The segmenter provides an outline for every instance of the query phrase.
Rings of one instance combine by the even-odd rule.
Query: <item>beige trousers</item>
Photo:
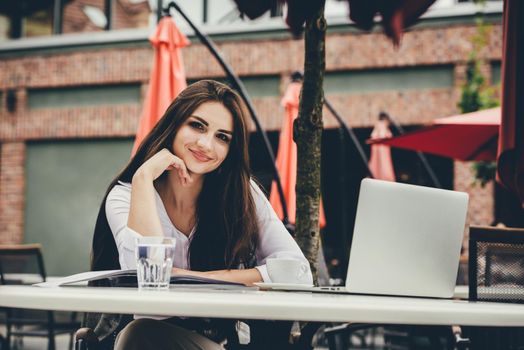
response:
[[[224,348],[220,345],[197,333],[160,320],[143,318],[135,320],[128,324],[118,335],[115,342],[114,350],[215,350],[219,350]]]

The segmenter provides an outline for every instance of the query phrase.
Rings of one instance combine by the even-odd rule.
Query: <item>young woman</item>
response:
[[[248,133],[246,123],[246,110],[240,97],[226,85],[210,80],[202,80],[187,87],[171,104],[163,117],[142,143],[135,156],[110,186],[98,217],[93,244],[92,270],[135,268],[135,238],[143,236],[162,236],[175,237],[177,241],[173,272],[244,283],[248,285],[261,281],[270,282],[264,262],[268,257],[289,257],[301,260],[308,268],[307,283],[312,281],[309,265],[299,248],[276,215],[258,186],[250,178],[248,159]],[[118,336],[115,349],[211,349],[220,348],[218,341],[225,337],[225,332],[220,326],[210,331],[191,326],[188,321],[179,319],[157,320],[140,318],[130,323]],[[190,328],[208,336],[184,329]]]

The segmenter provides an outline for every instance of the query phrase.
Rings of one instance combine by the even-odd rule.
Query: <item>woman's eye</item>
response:
[[[222,141],[226,143],[229,143],[230,141],[230,137],[224,134],[218,134],[217,137],[218,138]]]
[[[191,121],[190,123],[189,121],[189,125],[193,128],[201,130],[204,130],[204,125],[202,123],[195,121]]]

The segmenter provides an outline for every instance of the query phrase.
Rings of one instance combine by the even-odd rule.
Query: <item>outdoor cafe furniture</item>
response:
[[[318,321],[319,322],[345,322],[385,324],[438,325],[449,325],[515,327],[524,327],[524,305],[486,302],[472,302],[465,300],[445,300],[425,298],[397,297],[289,292],[270,292],[247,288],[227,290],[214,290],[203,288],[190,288],[176,287],[166,291],[140,291],[128,288],[80,287],[62,287],[44,288],[29,286],[0,286],[0,306],[40,309],[67,310],[130,314],[152,314],[162,316],[208,317],[215,318]]]
[[[518,228],[472,226],[470,230],[469,247],[469,300],[474,301],[484,301],[504,303],[524,304],[524,229]],[[499,350],[506,349],[516,349],[524,347],[524,328],[517,328],[484,327],[464,329],[471,339],[473,349]]]
[[[174,286],[168,292],[140,291],[129,288],[84,287],[80,286],[43,288],[28,286],[0,286],[0,307],[19,307],[39,309],[68,310],[125,314],[152,314],[164,316],[203,317],[241,319],[282,320],[297,320],[315,322],[346,322],[382,325],[440,326],[462,325],[466,336],[471,337],[474,342],[482,341],[482,333],[489,329],[500,344],[504,344],[504,337],[518,335],[524,327],[524,304],[517,303],[522,296],[522,285],[513,284],[511,303],[501,302],[500,293],[483,294],[487,276],[491,287],[502,288],[507,296],[508,280],[520,276],[523,264],[517,269],[503,275],[503,285],[493,284],[493,277],[501,278],[500,272],[486,271],[486,266],[499,269],[503,263],[521,261],[524,241],[516,242],[516,237],[523,238],[524,230],[471,227],[470,259],[476,259],[476,271],[474,261],[470,260],[470,300],[449,300],[425,298],[397,297],[362,295],[326,294],[292,292],[260,291],[255,288],[213,289],[209,287],[194,287]],[[482,288],[477,288],[479,279],[472,276],[481,276],[484,280]],[[467,296],[463,288],[459,287],[457,295]],[[499,242],[509,236],[511,241]],[[487,249],[492,244],[496,249]],[[503,254],[503,259],[494,255]],[[496,238],[500,241],[495,242],[489,241]]]
[[[55,336],[61,334],[70,334],[70,341],[69,348],[72,348],[73,335],[80,325],[80,322],[76,321],[76,311],[66,316],[69,320],[61,322],[57,321],[57,315],[52,311],[45,311],[37,314],[28,312],[19,308],[12,308],[6,307],[5,310],[6,332],[5,343],[8,349],[14,337],[22,337],[26,336],[37,337],[48,337],[48,350],[55,348]],[[46,275],[42,253],[40,244],[22,244],[20,245],[0,245],[0,285],[20,285],[36,283],[46,281]]]
[[[469,277],[468,294],[463,287],[457,287],[460,297],[475,301],[484,301],[514,303],[524,303],[524,229],[503,227],[471,226],[469,238]],[[466,328],[463,333],[467,337],[472,349],[515,349],[524,345],[524,328],[476,327],[474,328]],[[426,328],[414,327],[394,327],[391,333],[393,338],[397,338],[402,344],[411,344],[413,333],[430,337],[446,335],[449,340],[455,340],[455,347],[460,344],[466,345],[466,339],[462,338],[457,328],[451,329]],[[334,345],[329,348],[340,348],[339,343],[343,345],[351,333],[370,325],[352,324],[347,324],[338,326],[326,328],[325,332],[328,339]],[[385,339],[391,327],[386,327],[385,332]]]

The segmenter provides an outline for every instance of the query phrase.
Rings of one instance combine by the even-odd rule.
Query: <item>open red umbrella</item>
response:
[[[500,107],[434,120],[430,126],[392,138],[374,139],[368,140],[368,144],[381,144],[395,147],[423,152],[465,161],[491,161],[496,159],[498,132],[500,124],[501,113]]]
[[[524,2],[520,0],[506,0],[504,3],[503,36],[502,83],[502,120],[500,130],[497,170],[498,180],[513,193],[517,194],[524,208]]]
[[[288,210],[289,218],[290,223],[295,223],[296,205],[296,195],[295,191],[297,168],[297,147],[293,140],[293,122],[298,116],[299,101],[301,86],[301,82],[293,82],[289,84],[281,102],[285,109],[285,115],[279,138],[279,145],[276,160],[276,165],[279,173]],[[270,202],[280,219],[283,219],[283,211],[277,189],[276,182],[273,182],[270,197]],[[323,209],[322,200],[320,203],[319,225],[321,228],[326,225],[326,221]]]
[[[187,86],[182,58],[179,48],[189,45],[189,41],[184,34],[180,32],[172,18],[167,16],[161,19],[154,34],[150,37],[150,41],[155,49],[154,59],[151,72],[149,86],[145,100],[132,152],[133,156],[140,144],[145,137],[155,125],[162,116],[169,105],[180,92]]]

